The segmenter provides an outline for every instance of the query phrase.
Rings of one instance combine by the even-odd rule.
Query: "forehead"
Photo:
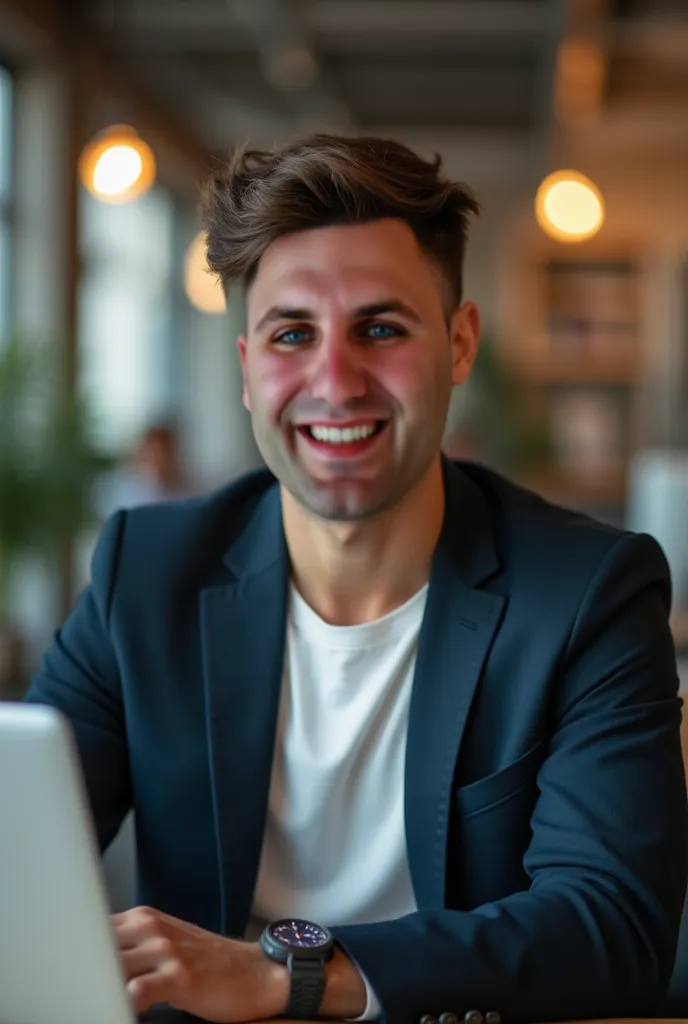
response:
[[[264,253],[247,296],[249,319],[254,322],[271,304],[288,302],[315,307],[332,303],[347,305],[395,297],[420,304],[441,301],[443,286],[441,276],[420,247],[411,228],[402,221],[387,219],[364,224],[331,226],[292,234],[278,239]]]

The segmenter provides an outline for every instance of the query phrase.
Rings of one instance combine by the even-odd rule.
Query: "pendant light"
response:
[[[535,211],[537,222],[545,233],[556,240],[567,243],[579,242],[592,238],[602,227],[605,216],[604,203],[600,190],[589,178],[575,170],[558,170],[547,176],[538,189],[535,202]]]
[[[82,183],[95,198],[108,203],[126,203],[144,194],[154,183],[156,172],[156,162],[151,148],[130,125],[118,124],[105,129],[96,136],[83,148],[79,163],[79,173]]]
[[[141,137],[134,127],[128,124],[116,123],[99,132],[84,148],[80,156],[78,169],[80,178],[86,189],[99,201],[114,204],[127,203],[141,196],[150,189],[156,178],[156,162],[152,149]],[[111,11],[111,42],[114,52],[124,53],[126,37],[124,30],[124,0],[112,0]],[[110,86],[116,97],[118,107],[134,106],[123,98],[130,92],[128,83],[123,82],[120,73],[114,73]]]

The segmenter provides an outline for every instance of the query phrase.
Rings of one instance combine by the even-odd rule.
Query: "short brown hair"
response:
[[[453,304],[462,302],[463,264],[470,215],[479,213],[479,205],[470,188],[441,176],[441,157],[427,162],[400,142],[372,137],[344,137],[325,134],[313,134],[271,151],[240,149],[231,158],[225,170],[211,178],[204,191],[200,214],[207,234],[209,267],[219,276],[226,291],[237,281],[249,287],[264,251],[281,236],[305,230],[339,224],[361,223],[393,217],[404,221],[413,229],[419,244],[447,279]]]

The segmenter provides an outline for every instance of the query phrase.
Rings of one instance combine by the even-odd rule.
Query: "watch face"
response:
[[[329,932],[321,926],[302,919],[285,919],[272,924],[270,928],[271,936],[281,944],[291,949],[313,949],[328,944],[330,940]]]

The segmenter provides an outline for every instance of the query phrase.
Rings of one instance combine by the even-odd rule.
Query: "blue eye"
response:
[[[296,346],[302,343],[307,337],[307,332],[302,329],[293,328],[286,331],[276,337],[275,342],[283,343],[289,346]]]
[[[367,326],[365,333],[369,336],[375,339],[385,340],[391,338],[400,336],[402,332],[399,328],[394,325],[387,323],[374,323]]]

